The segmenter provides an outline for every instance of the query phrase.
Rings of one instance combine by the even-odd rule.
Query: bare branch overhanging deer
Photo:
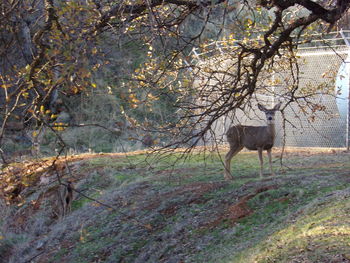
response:
[[[231,161],[233,157],[245,147],[250,150],[257,150],[258,152],[260,163],[260,177],[264,176],[263,175],[263,158],[262,154],[263,150],[266,150],[268,155],[271,175],[275,175],[272,168],[272,161],[271,150],[274,144],[275,138],[275,113],[280,109],[281,103],[279,103],[272,108],[273,109],[268,109],[258,103],[258,108],[265,113],[267,122],[267,126],[246,126],[238,125],[230,127],[226,134],[227,140],[230,146],[230,150],[225,157],[225,170],[224,177],[228,180],[233,179],[231,172]]]

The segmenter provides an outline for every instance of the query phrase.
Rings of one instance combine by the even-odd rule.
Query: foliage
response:
[[[308,96],[323,87],[312,88],[300,93],[298,84],[299,74],[294,49],[303,41],[307,41],[307,35],[314,32],[324,32],[334,26],[348,10],[350,4],[345,0],[316,3],[312,1],[259,1],[252,3],[245,1],[180,1],[176,0],[128,1],[121,2],[109,1],[64,1],[44,0],[1,2],[0,33],[3,40],[0,47],[4,59],[0,66],[2,108],[0,142],[2,148],[6,137],[11,133],[10,122],[15,121],[31,131],[36,130],[37,136],[29,136],[35,145],[43,126],[51,129],[58,138],[60,147],[67,147],[60,134],[69,124],[55,120],[66,108],[67,98],[92,95],[91,89],[101,88],[116,99],[117,108],[123,116],[141,131],[170,133],[163,143],[169,145],[195,145],[209,133],[217,119],[235,109],[249,107],[250,100],[261,91],[260,84],[268,85],[269,75],[281,70],[292,72],[292,78],[286,83],[287,91],[280,95],[288,104]],[[191,54],[194,47],[208,52],[208,58],[224,64],[231,60],[227,67],[213,67],[195,62]],[[208,42],[222,39],[225,50],[223,57],[212,54]],[[72,111],[81,114],[79,107],[81,101],[77,100]],[[7,155],[2,154],[4,162]]]

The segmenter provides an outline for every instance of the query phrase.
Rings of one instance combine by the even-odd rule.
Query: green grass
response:
[[[350,221],[348,215],[350,208],[350,203],[348,200],[334,201],[329,204],[318,204],[305,213],[294,220],[290,220],[287,225],[274,233],[266,240],[258,244],[252,248],[241,252],[237,259],[230,261],[233,262],[286,262],[294,257],[301,257],[305,260],[311,260],[311,262],[327,262],[321,260],[326,260],[335,255],[345,253],[349,253],[350,239]]]
[[[271,251],[270,245],[266,245],[265,254],[257,254],[256,258],[251,256],[256,251],[261,251],[260,244],[264,244],[266,239],[270,240],[274,236],[276,231],[283,231],[279,229],[284,229],[286,220],[294,213],[314,200],[334,191],[346,189],[349,185],[342,182],[332,182],[327,185],[327,180],[332,181],[331,175],[333,174],[332,169],[326,166],[320,168],[316,166],[318,158],[314,158],[312,163],[316,168],[310,167],[310,163],[306,162],[306,167],[301,166],[286,173],[288,174],[277,176],[283,178],[284,176],[294,178],[296,173],[298,179],[295,183],[286,181],[276,189],[272,189],[267,192],[260,193],[248,202],[249,206],[255,213],[239,221],[237,225],[233,227],[230,234],[215,240],[206,249],[208,253],[199,254],[194,257],[194,262],[201,262],[205,260],[208,262],[288,262],[301,251],[293,249],[293,246],[286,247],[283,251],[279,246],[283,247],[282,244],[274,246],[274,251]],[[331,246],[335,246],[334,252],[339,253],[344,252],[345,245],[341,245],[347,240],[350,245],[349,235],[345,238],[341,238],[336,242],[332,239],[336,239],[336,235],[332,238],[326,238],[323,236],[324,241],[319,246],[323,248],[314,251],[308,259],[312,262],[328,262],[316,260],[326,260],[327,257],[319,256],[325,253],[324,248],[328,241]],[[256,158],[249,153],[235,157],[237,162],[236,169],[245,171],[238,174],[245,176],[255,172],[259,166]],[[205,197],[214,198],[233,189],[238,188],[245,183],[260,180],[259,177],[245,180],[243,179],[236,180],[228,187],[215,192],[210,193]],[[316,174],[324,176],[326,181],[320,182],[316,180],[312,181],[308,184],[302,185],[298,182],[303,180],[303,176],[308,176]],[[230,227],[224,221],[218,227],[216,231],[226,232]],[[337,162],[341,168],[347,167],[347,164],[343,164],[344,160],[338,160],[334,159],[331,163]],[[327,220],[327,212],[320,211],[322,216]],[[334,218],[342,210],[332,211]],[[284,233],[290,232],[293,237],[293,230],[287,229]],[[200,231],[201,235],[208,234],[208,231]],[[326,158],[321,156],[320,161],[324,162]],[[253,247],[256,249],[243,249],[238,247],[248,248]],[[349,201],[344,201],[344,205],[349,205]],[[311,248],[300,247],[306,250]],[[289,161],[296,163],[294,159]],[[230,252],[232,252],[227,254],[228,247]],[[334,231],[338,231],[333,229],[328,231]],[[207,254],[212,254],[209,258]],[[283,257],[284,253],[288,256]],[[231,257],[231,253],[235,256]],[[235,255],[239,254],[239,258]]]
[[[51,262],[59,262],[67,257],[75,262],[116,261],[132,262],[162,235],[164,239],[164,255],[170,254],[176,255],[177,251],[186,254],[186,262],[244,263],[259,262],[330,262],[339,255],[347,256],[347,249],[350,244],[350,203],[349,198],[336,197],[338,192],[346,193],[350,196],[348,177],[349,168],[348,155],[327,155],[291,156],[285,159],[284,163],[291,168],[280,174],[278,162],[273,163],[277,177],[267,176],[268,166],[265,161],[265,177],[259,178],[259,161],[256,152],[241,152],[232,161],[233,182],[223,183],[223,166],[221,157],[214,154],[193,154],[184,160],[179,159],[182,154],[176,153],[160,158],[150,157],[143,153],[112,157],[104,156],[86,160],[81,171],[86,174],[79,186],[88,195],[94,198],[104,200],[105,195],[112,194],[111,205],[116,206],[116,210],[103,209],[99,206],[90,205],[91,201],[85,198],[76,199],[73,203],[73,211],[77,212],[84,207],[96,212],[87,215],[94,219],[81,224],[81,228],[71,234],[75,244],[67,251],[64,247],[52,254]],[[247,202],[250,214],[234,222],[225,216],[225,211],[243,197],[253,193],[263,186],[273,186],[267,190],[257,194]],[[205,192],[192,202],[189,197],[195,196],[195,190],[186,190],[201,183],[215,183],[223,186]],[[172,240],[181,237],[181,242],[172,244]],[[145,228],[145,224],[151,225],[152,229]],[[179,244],[189,244],[180,248]],[[130,193],[125,189],[134,189]],[[162,214],[163,209],[169,214]]]
[[[291,170],[272,179],[271,184],[276,184],[277,188],[258,194],[247,203],[252,210],[252,214],[240,220],[233,225],[228,221],[224,219],[212,228],[197,228],[190,225],[186,226],[186,232],[191,233],[188,238],[195,243],[206,237],[211,241],[204,245],[202,250],[195,253],[190,259],[195,262],[288,262],[294,257],[304,257],[312,262],[324,262],[335,253],[343,253],[349,242],[348,227],[339,220],[346,222],[346,218],[338,218],[334,215],[341,213],[348,202],[334,204],[306,212],[302,210],[318,198],[334,191],[344,189],[349,186],[341,182],[332,182],[331,175],[339,170],[347,167],[343,159],[338,159],[333,156],[328,159],[324,155],[312,156],[309,161],[304,158],[295,157],[285,160],[286,165],[293,166]],[[221,157],[211,154],[204,156],[200,154],[193,154],[184,161],[180,160],[181,154],[177,153],[155,162],[150,162],[153,169],[148,169],[148,164],[144,162],[145,155],[134,156],[128,160],[136,166],[127,173],[123,170],[115,172],[114,179],[129,183],[140,177],[139,173],[143,174],[140,179],[147,180],[152,179],[152,183],[156,183],[170,187],[200,182],[223,181],[223,166]],[[258,186],[261,180],[258,174],[260,165],[256,152],[243,152],[235,157],[232,161],[232,170],[235,180],[221,189],[207,193],[203,197],[210,202],[179,207],[175,215],[166,220],[169,225],[158,231],[170,232],[174,230],[173,226],[180,225],[184,217],[192,217],[214,208],[210,204],[222,200],[226,193],[239,190],[246,184],[250,184]],[[132,261],[137,253],[148,241],[140,240],[131,244],[131,251],[122,255]],[[164,176],[153,175],[156,171],[160,172],[167,170]],[[300,213],[300,217],[296,217],[295,222],[289,219],[294,215]],[[265,158],[265,173],[269,173],[267,162]],[[324,177],[313,179],[313,175],[321,175]],[[118,169],[122,169],[126,164],[122,162]],[[278,170],[278,164],[274,162],[274,169]],[[309,239],[314,237],[318,240],[310,242]],[[334,247],[333,252],[327,248]],[[272,178],[266,176],[263,180]],[[171,252],[173,248],[166,248]]]

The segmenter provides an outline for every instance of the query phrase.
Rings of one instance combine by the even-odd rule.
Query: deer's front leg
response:
[[[231,174],[231,161],[234,155],[235,152],[231,147],[229,151],[226,155],[225,158],[225,162],[224,166],[225,166],[224,178],[227,180],[232,180],[233,178],[233,176]]]
[[[271,150],[273,149],[269,149],[268,148],[267,153],[269,160],[270,171],[272,176],[276,176],[275,175],[273,171],[272,164],[272,159]]]
[[[263,177],[263,155],[262,157],[263,148],[258,148],[258,152],[260,164],[260,177]]]

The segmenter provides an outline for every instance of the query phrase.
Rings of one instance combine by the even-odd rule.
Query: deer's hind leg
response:
[[[230,149],[228,153],[226,154],[225,159],[225,165],[224,163],[225,169],[224,178],[227,180],[232,180],[233,178],[232,174],[231,173],[231,161],[234,156],[240,151],[244,148],[243,147],[236,145],[230,145]]]

